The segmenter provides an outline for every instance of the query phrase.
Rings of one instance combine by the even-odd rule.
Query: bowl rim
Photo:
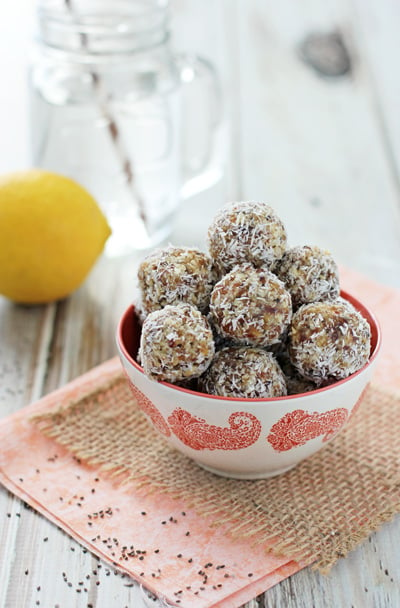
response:
[[[374,312],[354,296],[345,290],[340,290],[340,296],[345,300],[350,302],[367,321],[376,334],[376,342],[373,350],[366,364],[361,368],[349,376],[334,383],[311,391],[278,397],[262,398],[228,397],[208,394],[185,388],[163,381],[159,381],[148,378],[151,381],[161,385],[169,390],[178,391],[192,395],[200,398],[232,402],[263,403],[296,400],[294,399],[304,398],[330,391],[348,382],[365,371],[375,360],[381,348],[382,338],[381,326]],[[117,328],[117,344],[125,359],[140,373],[147,378],[143,369],[132,356],[125,345],[123,338],[123,328],[129,315],[135,314],[135,306],[131,303],[120,318]]]

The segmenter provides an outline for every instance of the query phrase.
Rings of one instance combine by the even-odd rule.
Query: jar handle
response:
[[[225,135],[223,125],[223,103],[220,79],[213,65],[207,60],[197,55],[185,54],[178,54],[175,59],[179,69],[182,91],[182,113],[181,136],[183,184],[181,188],[182,199],[186,199],[210,187],[222,177],[224,169],[225,145]]]

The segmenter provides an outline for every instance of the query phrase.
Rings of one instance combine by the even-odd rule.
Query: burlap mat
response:
[[[231,537],[248,538],[250,543],[265,544],[274,554],[313,563],[321,572],[326,573],[338,558],[344,556],[384,522],[400,511],[400,425],[399,420],[400,398],[374,387],[368,388],[361,406],[343,431],[321,451],[286,474],[266,480],[242,481],[221,478],[203,470],[187,458],[168,446],[162,437],[154,431],[136,406],[125,378],[121,375],[87,395],[53,412],[32,419],[41,431],[64,446],[82,461],[107,472],[122,483],[132,483],[150,492],[166,492],[208,518],[214,526],[224,525]]]

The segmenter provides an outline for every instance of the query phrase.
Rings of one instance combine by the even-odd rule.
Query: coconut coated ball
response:
[[[168,305],[161,309],[150,313],[145,319],[142,329],[139,353],[139,357],[145,373],[149,377],[159,381],[178,382],[198,377],[205,371],[212,361],[215,350],[212,331],[206,318],[193,306],[186,304],[182,304],[174,306]]]
[[[199,390],[209,394],[230,397],[255,398],[271,398],[286,395],[286,385],[284,375],[272,353],[256,347],[227,347],[217,352],[210,367],[199,380]]]
[[[286,350],[277,355],[275,355],[284,375],[287,389],[287,394],[290,395],[309,392],[317,388],[316,384],[300,375],[291,363],[290,360],[288,351]]]
[[[340,294],[338,267],[330,253],[315,246],[298,246],[287,250],[274,267],[274,271],[285,284],[292,297],[293,308],[295,309],[304,304],[318,301],[335,300]]]
[[[257,346],[268,346],[278,342],[291,321],[292,311],[291,298],[283,283],[271,272],[265,267],[254,268],[251,264],[243,264],[235,268],[216,283],[211,294],[210,305],[210,317],[213,325],[220,336],[230,340],[237,344]]]
[[[204,311],[208,308],[210,294],[215,280],[215,276],[212,266],[212,261],[208,255],[195,248],[169,246],[165,248],[156,250],[147,256],[141,263],[138,270],[138,279],[139,283],[141,308],[144,316],[167,305],[175,305],[181,303],[187,303],[197,307],[200,311]]]
[[[287,238],[285,227],[273,208],[263,202],[234,202],[226,205],[220,209],[209,228],[208,233],[208,243],[210,255],[221,275],[233,269],[236,265],[248,262],[257,267],[264,265],[271,266],[274,261],[281,258],[286,248]]]
[[[293,316],[289,337],[289,354],[291,362],[299,374],[321,386],[343,379],[363,367],[368,361],[370,354],[370,347],[371,333],[369,324],[355,308],[339,301],[333,302],[317,302],[301,306]]]

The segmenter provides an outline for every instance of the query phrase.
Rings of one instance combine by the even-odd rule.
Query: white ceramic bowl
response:
[[[280,474],[290,469],[326,445],[346,423],[361,401],[362,394],[370,379],[380,346],[381,338],[379,324],[371,311],[349,294],[342,292],[342,297],[351,302],[370,324],[372,334],[370,359],[364,367],[347,378],[327,387],[296,395],[269,399],[253,399],[229,398],[207,395],[149,379],[135,360],[140,338],[140,326],[133,306],[129,307],[123,315],[118,326],[117,341],[121,361],[127,375],[131,389],[139,405],[153,425],[171,445],[206,469],[220,475],[242,479],[260,479]]]

